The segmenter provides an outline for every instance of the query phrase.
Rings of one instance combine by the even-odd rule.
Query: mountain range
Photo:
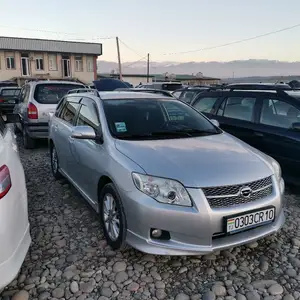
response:
[[[158,62],[150,61],[150,74],[162,74],[167,72],[177,74],[196,74],[200,72],[204,75],[202,76],[221,78],[249,77],[258,76],[262,77],[271,76],[291,76],[300,75],[300,61],[291,62],[271,60],[261,59],[251,59],[247,60],[239,60],[224,62],[213,61],[207,62],[172,62],[168,61],[164,62]],[[146,74],[147,63],[142,61],[143,62],[126,62],[122,63],[122,74]],[[110,73],[114,70],[117,74],[118,64],[114,62],[104,61],[98,60],[97,64],[98,66],[98,73]]]

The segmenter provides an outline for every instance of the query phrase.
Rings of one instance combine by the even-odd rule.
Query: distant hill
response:
[[[219,62],[215,61],[209,62],[186,62],[182,63],[176,62],[150,62],[150,73],[155,74],[169,73],[180,74],[195,74],[199,72],[203,73],[204,76],[223,78],[260,77],[267,77],[275,76],[279,78],[282,76],[295,76],[300,75],[300,62],[290,62],[270,60],[260,60],[251,59],[247,60],[241,60],[225,62]],[[134,64],[131,62],[126,62],[122,64],[122,72],[128,74],[146,74],[146,62],[139,62]],[[118,70],[118,63],[98,60],[98,73],[109,73],[113,70]]]

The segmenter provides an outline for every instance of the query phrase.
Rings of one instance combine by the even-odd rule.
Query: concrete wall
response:
[[[52,79],[63,79],[62,64],[62,54],[56,54],[56,64],[57,68],[52,70],[49,67],[49,56],[56,53],[41,53],[27,52],[29,56],[34,59],[29,61],[30,77],[42,77]],[[26,76],[22,76],[21,61],[21,52],[17,51],[11,51],[7,52],[0,50],[0,80],[9,80],[15,77],[21,77],[26,78]],[[96,56],[76,55],[77,56],[82,56],[83,64],[83,71],[75,71],[75,55],[70,55],[71,71],[71,78],[76,78],[86,83],[91,83],[96,77]],[[6,64],[6,55],[14,55],[15,59],[15,69],[7,69]],[[41,57],[43,58],[44,70],[36,70],[36,58]],[[87,61],[88,59],[92,60],[92,66],[91,71],[87,71]]]

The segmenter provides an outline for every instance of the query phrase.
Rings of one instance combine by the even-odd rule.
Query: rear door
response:
[[[57,110],[51,121],[51,127],[50,129],[52,138],[58,155],[59,161],[60,166],[66,174],[70,177],[72,161],[70,143],[72,140],[71,136],[74,125],[75,118],[79,107],[80,96],[76,96],[76,94],[69,95],[71,96],[66,96],[64,102],[61,103],[62,106],[61,109]]]
[[[300,132],[291,129],[292,124],[300,121],[300,111],[299,107],[296,107],[288,100],[274,95],[274,97],[264,97],[261,101],[259,116],[259,127],[256,131],[255,134],[260,137],[259,145],[259,149],[277,160],[281,166],[286,178],[291,177],[292,179],[300,176]]]
[[[254,147],[257,147],[259,139],[254,133],[256,128],[258,128],[257,119],[257,114],[259,102],[258,100],[258,96],[253,93],[249,94],[245,93],[230,93],[223,99],[221,104],[218,108],[216,115],[222,129],[227,132],[233,135]]]

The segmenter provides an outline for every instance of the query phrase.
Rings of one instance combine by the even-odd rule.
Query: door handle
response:
[[[264,137],[264,134],[260,132],[254,132],[254,135],[258,137]]]

